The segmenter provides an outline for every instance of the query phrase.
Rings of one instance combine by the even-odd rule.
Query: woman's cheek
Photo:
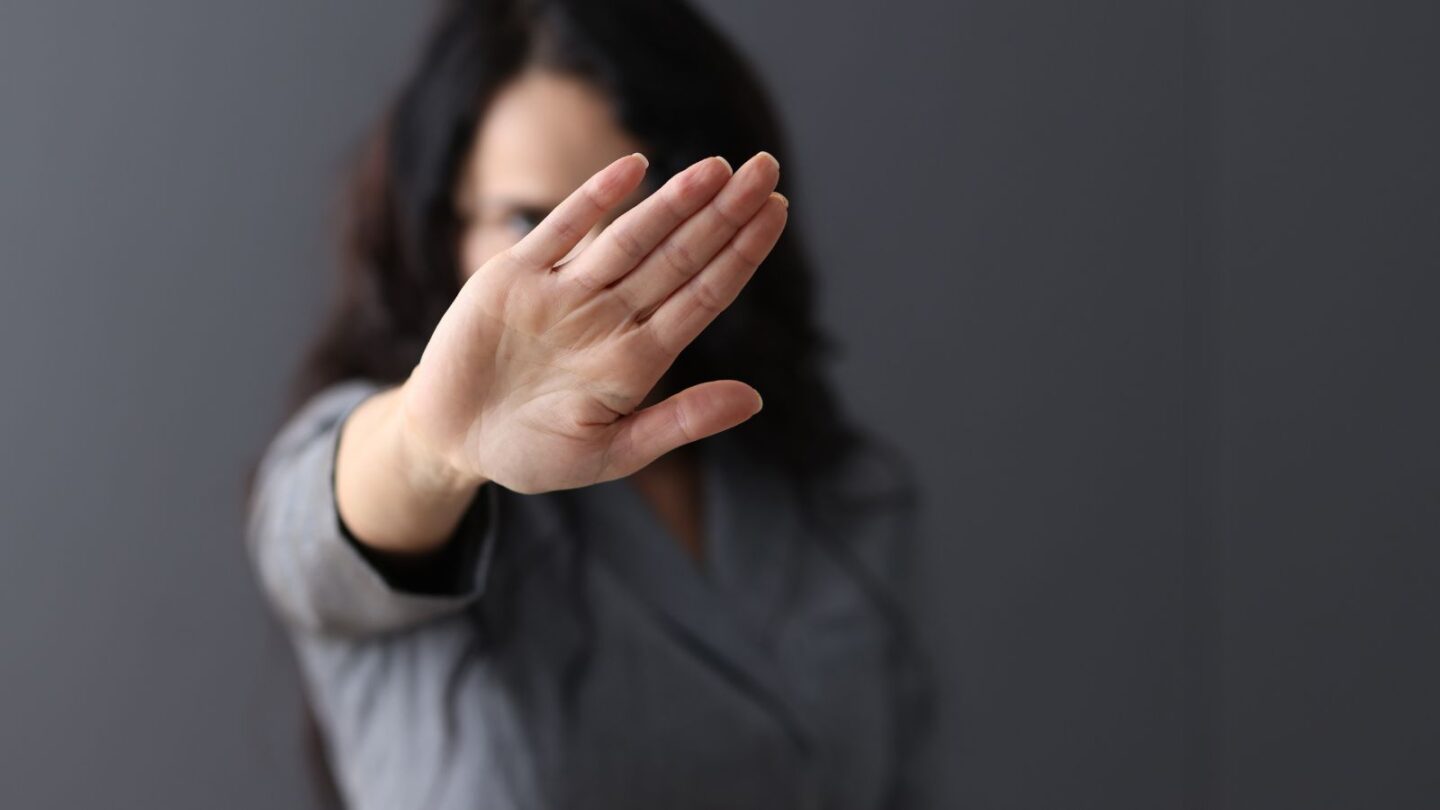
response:
[[[493,257],[511,246],[517,241],[507,228],[471,228],[462,239],[460,254],[462,276],[466,279]]]

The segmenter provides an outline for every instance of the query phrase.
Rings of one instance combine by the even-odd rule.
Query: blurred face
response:
[[[532,71],[520,75],[497,94],[480,124],[457,191],[456,206],[464,224],[460,252],[461,273],[467,277],[497,253],[514,244],[562,200],[596,172],[625,154],[643,150],[640,144],[618,126],[611,103],[596,88],[582,80],[550,72]],[[629,205],[622,205],[581,243],[582,247]]]

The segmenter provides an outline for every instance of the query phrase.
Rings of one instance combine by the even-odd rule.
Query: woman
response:
[[[779,192],[779,132],[756,80],[717,34],[679,1],[448,2],[415,72],[402,89],[355,189],[356,215],[338,308],[303,369],[303,406],[272,444],[258,473],[249,537],[261,582],[293,639],[336,782],[352,808],[876,808],[909,805],[920,707],[915,650],[898,607],[911,501],[894,465],[845,422],[820,371],[822,340],[812,320],[808,271]]]

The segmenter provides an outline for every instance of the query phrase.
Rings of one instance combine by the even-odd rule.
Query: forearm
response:
[[[465,478],[415,445],[405,432],[400,413],[400,388],[393,388],[368,398],[352,412],[343,426],[336,459],[335,488],[337,505],[342,520],[356,540],[373,549],[395,553],[423,554],[439,549],[453,534],[483,480]]]

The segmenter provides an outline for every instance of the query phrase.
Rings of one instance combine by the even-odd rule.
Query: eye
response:
[[[511,212],[506,221],[506,226],[512,230],[518,237],[530,233],[544,218],[549,212],[538,208],[520,208]]]

